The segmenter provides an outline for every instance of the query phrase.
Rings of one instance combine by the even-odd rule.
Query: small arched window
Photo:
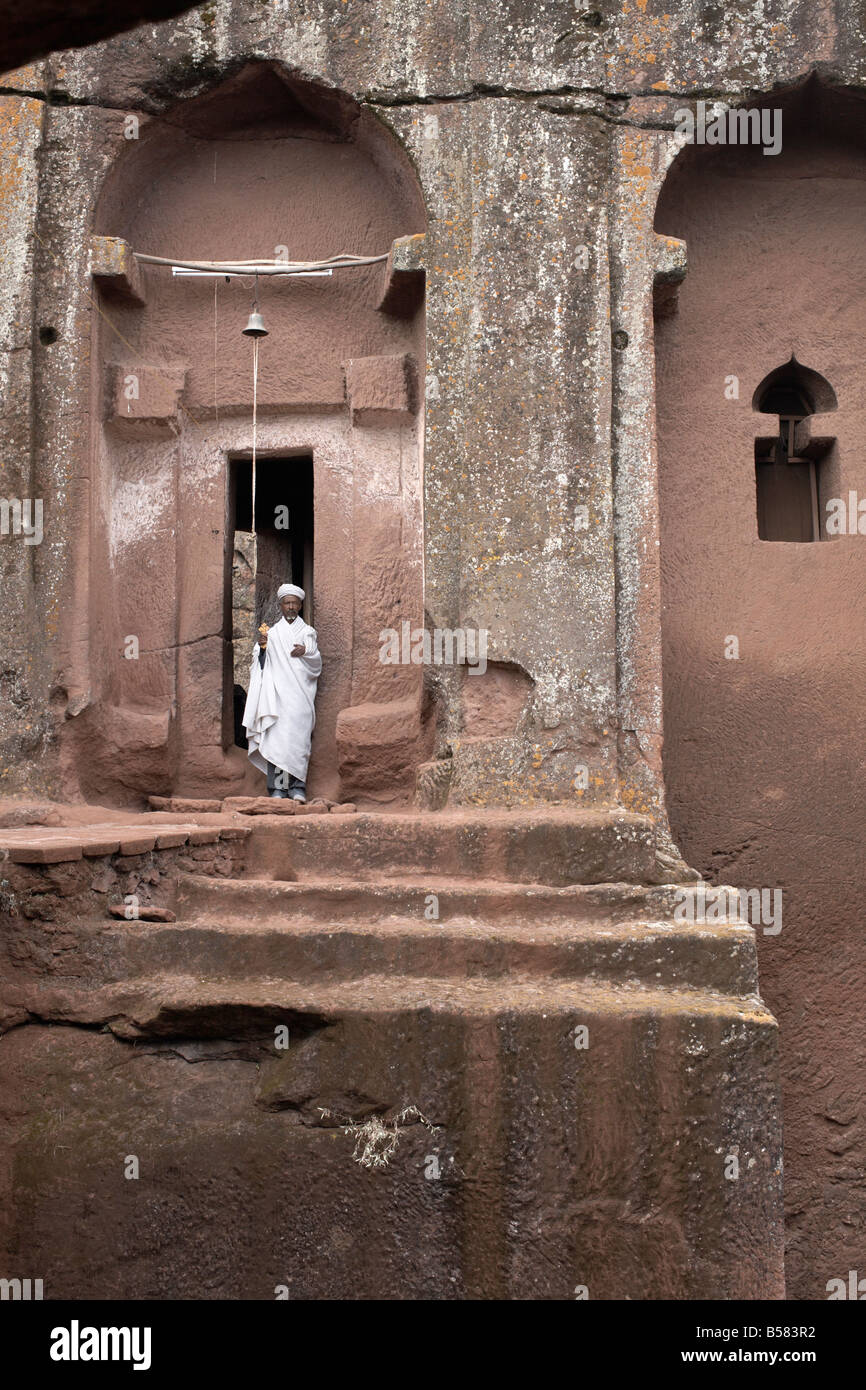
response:
[[[833,389],[822,375],[803,366],[792,356],[789,362],[769,373],[757,387],[752,400],[753,410],[779,417],[775,435],[756,438],[755,446],[756,494],[759,539],[771,541],[806,542],[819,540],[822,534],[820,506],[821,487],[820,466],[835,442],[833,438],[811,436],[810,420],[813,415],[835,410],[838,404]]]

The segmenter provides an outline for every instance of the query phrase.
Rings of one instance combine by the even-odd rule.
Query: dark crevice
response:
[[[662,94],[650,88],[629,92],[609,91],[596,87],[578,87],[570,85],[536,89],[513,88],[496,84],[476,83],[470,89],[451,93],[397,93],[369,91],[356,97],[360,105],[381,109],[458,104],[493,99],[515,100],[529,103],[559,100],[560,106],[541,106],[552,114],[593,116],[610,124],[650,130],[671,131],[675,129],[673,121],[641,120],[600,110],[569,105],[568,100],[595,96],[605,101],[623,103],[647,97],[686,101],[702,99],[728,101],[734,104],[744,99],[743,92],[733,96],[717,90],[702,87],[686,91],[665,90]],[[39,90],[29,91],[10,86],[0,86],[0,95],[41,101],[52,107],[86,107],[144,117],[149,124],[158,123],[185,129],[181,121],[171,119],[161,111],[92,101],[87,98]]]
[[[477,82],[468,90],[450,93],[400,93],[392,94],[370,90],[358,99],[371,105],[396,106],[475,101],[492,97],[530,101],[546,97],[579,97],[596,96],[606,100],[624,102],[643,97],[674,99],[724,98],[724,93],[708,88],[699,88],[682,92],[666,90],[662,93],[651,88],[630,91],[607,91],[596,86],[577,86],[568,84],[547,88],[523,88]]]
[[[70,1028],[87,1032],[109,1034],[117,1041],[141,1053],[175,1055],[192,1064],[209,1060],[237,1060],[259,1062],[281,1056],[274,1047],[274,1027],[288,1027],[292,1049],[313,1034],[333,1026],[338,1020],[271,1007],[213,1005],[195,1010],[167,1010],[146,1024],[135,1023],[124,1013],[113,1014],[94,1022],[44,1016],[29,1010],[27,1017],[9,1025],[0,1036],[0,1046],[5,1036],[26,1027]],[[195,1026],[196,1016],[201,1018],[201,1029]],[[129,1033],[130,1027],[142,1030],[136,1034]]]
[[[0,1033],[0,1045],[4,1037],[29,1026],[56,1028],[72,1028],[83,1031],[96,1033],[101,1032],[112,1032],[110,1024],[121,1019],[123,1015],[113,1015],[106,1019],[90,1022],[52,1018],[28,1011],[27,1017],[11,1024]]]
[[[178,650],[183,647],[189,646],[216,638],[222,638],[222,633],[216,632],[212,634],[206,634],[199,637],[173,643],[168,646],[162,648],[148,649],[140,649],[139,653],[139,657],[162,652]]]

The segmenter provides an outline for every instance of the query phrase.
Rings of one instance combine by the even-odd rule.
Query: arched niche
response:
[[[839,405],[831,383],[818,372],[801,364],[792,353],[790,360],[769,372],[757,386],[752,397],[752,409],[758,412],[776,414],[788,414],[799,413],[806,417],[816,414],[835,411]]]
[[[757,922],[761,993],[781,1026],[787,1206],[798,1214],[788,1234],[787,1277],[790,1297],[824,1297],[817,1271],[853,1260],[856,1242],[844,1225],[846,1211],[859,1197],[830,1150],[828,1097],[858,1086],[866,1060],[861,1000],[866,990],[866,951],[859,928],[865,807],[860,742],[866,684],[866,537],[849,535],[832,544],[767,544],[759,535],[756,509],[755,440],[775,433],[773,387],[787,382],[813,410],[812,434],[834,435],[830,498],[866,498],[866,383],[861,366],[866,321],[866,102],[862,93],[832,89],[813,80],[761,101],[783,112],[783,148],[777,156],[764,156],[760,148],[686,147],[674,161],[659,197],[654,229],[686,242],[688,267],[673,311],[656,321],[655,335],[664,719],[664,779],[672,833],[688,861],[713,881],[749,888],[782,889],[784,909],[781,933],[772,936]]]
[[[156,792],[208,795],[260,789],[236,740],[237,686],[272,587],[288,577],[309,589],[305,616],[318,627],[324,660],[310,780],[314,794],[408,796],[415,756],[423,758],[419,670],[380,663],[378,633],[423,610],[421,509],[424,301],[419,239],[426,227],[423,199],[409,158],[386,125],[346,95],[266,62],[248,63],[213,89],[140,126],[105,183],[94,224],[99,260],[93,455],[95,533],[91,553],[92,628],[103,635],[96,661],[105,747],[82,771],[88,795],[122,798]],[[258,558],[247,610],[237,584],[250,553],[236,538],[253,524],[251,503],[252,348],[242,331],[252,305],[253,278],[178,277],[165,267],[128,265],[128,249],[156,256],[215,261],[319,260],[345,252],[366,257],[391,252],[397,241],[399,254],[374,265],[312,277],[260,279],[257,296],[269,333],[260,345],[255,546]],[[370,747],[370,728],[403,726],[400,758]],[[113,275],[108,252],[126,243],[127,273]],[[117,656],[131,635],[141,652],[134,662]],[[282,506],[291,535],[273,519]]]

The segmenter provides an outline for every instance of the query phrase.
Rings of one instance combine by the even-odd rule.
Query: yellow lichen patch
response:
[[[35,147],[43,115],[43,103],[25,98],[11,97],[0,97],[0,236],[7,245],[12,242],[16,233],[20,234],[21,208],[27,200],[27,181],[34,174],[29,152]]]
[[[647,799],[645,790],[630,783],[622,783],[620,787],[620,798],[623,805],[629,811],[640,814],[651,814],[653,809]]]
[[[0,75],[0,86],[20,91],[29,90],[40,90],[41,84],[36,64],[29,64],[24,66],[11,70]]]

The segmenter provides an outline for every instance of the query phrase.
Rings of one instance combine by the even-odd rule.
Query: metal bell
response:
[[[255,338],[260,338],[268,335],[268,331],[265,327],[263,318],[261,314],[258,310],[253,310],[250,314],[248,321],[247,326],[242,330],[243,334]]]

